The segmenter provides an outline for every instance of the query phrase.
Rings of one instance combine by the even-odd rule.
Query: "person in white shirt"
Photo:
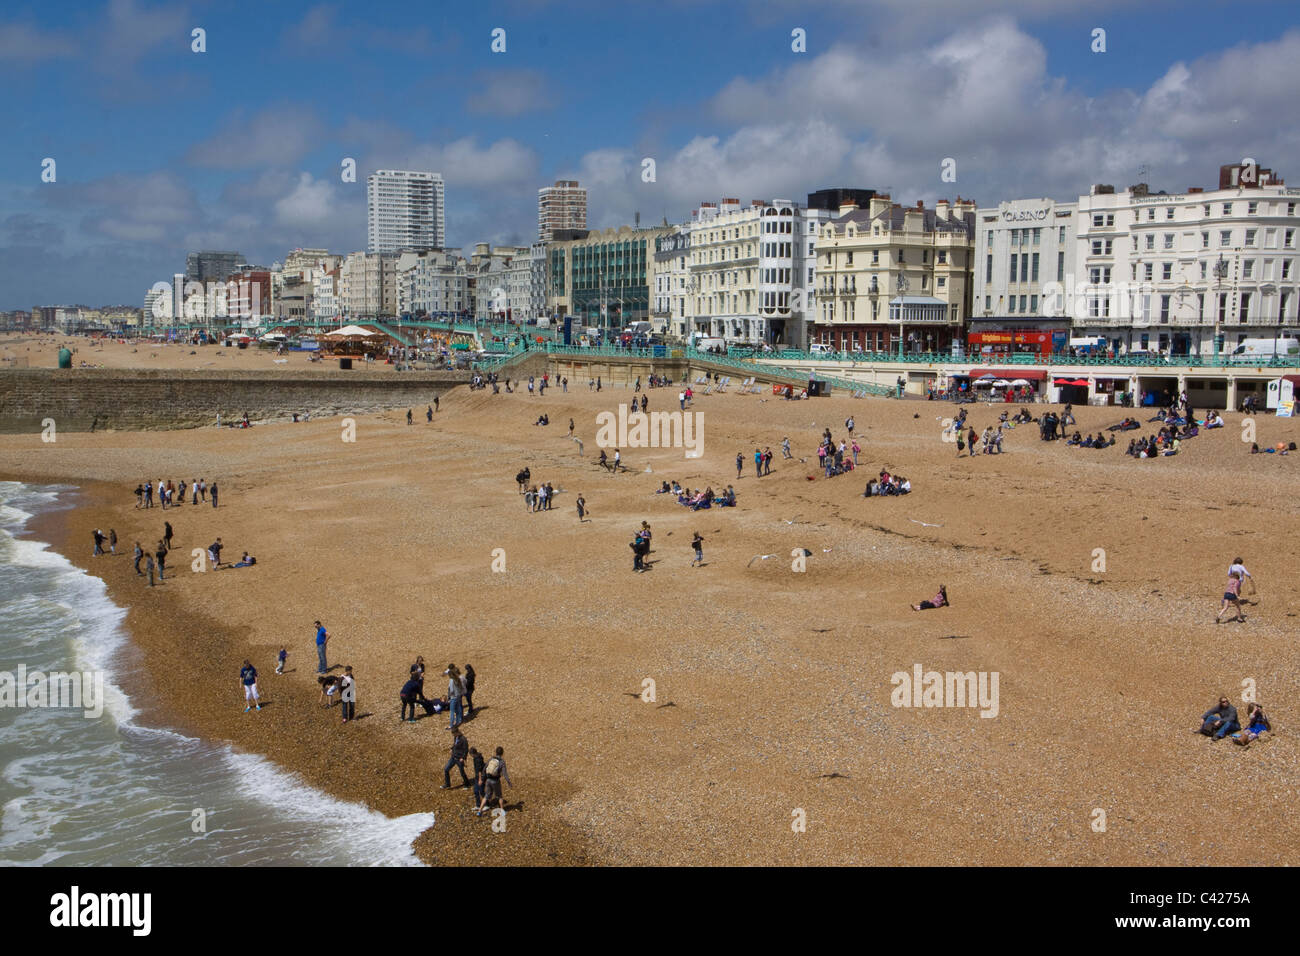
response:
[[[346,666],[344,674],[339,682],[342,707],[342,715],[343,723],[355,718],[355,706],[356,696],[355,681],[352,674],[352,667]]]
[[[1250,594],[1255,595],[1257,591],[1253,578],[1242,562],[1242,557],[1236,557],[1229,569],[1229,575],[1235,572],[1238,573],[1243,583],[1249,582],[1250,586]]]

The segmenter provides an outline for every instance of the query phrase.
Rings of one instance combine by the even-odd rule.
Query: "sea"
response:
[[[127,611],[110,601],[104,582],[76,567],[44,543],[21,536],[33,516],[71,506],[75,488],[0,481],[0,676],[57,672],[88,672],[103,675],[103,712],[89,717],[96,707],[20,707],[0,704],[0,865],[123,866],[152,865],[420,865],[411,848],[412,840],[435,821],[429,812],[391,818],[363,806],[335,799],[261,757],[164,728],[141,725],[135,703],[120,689],[142,658],[123,627]]]

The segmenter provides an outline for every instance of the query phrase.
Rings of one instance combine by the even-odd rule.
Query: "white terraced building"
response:
[[[754,200],[746,207],[733,198],[716,203],[703,203],[693,212],[690,224],[688,292],[693,300],[687,331],[725,339],[729,343],[759,345],[764,343],[800,347],[803,343],[806,325],[815,313],[815,247],[821,226],[833,218],[831,210],[805,208],[790,200]]]
[[[1287,187],[1278,175],[1253,163],[1222,165],[1218,189],[1190,188],[1181,194],[1152,193],[1144,183],[1119,192],[1101,184],[1079,199],[1075,259],[1079,272],[1064,290],[1062,308],[1073,317],[1074,335],[1105,337],[1117,353],[1156,352],[1213,356],[1218,335],[1220,350],[1228,352],[1248,338],[1276,338],[1296,328],[1300,293],[1300,189]]]

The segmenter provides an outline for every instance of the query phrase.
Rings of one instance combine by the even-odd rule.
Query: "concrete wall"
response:
[[[45,418],[53,418],[58,428],[65,431],[165,429],[214,425],[219,411],[223,422],[247,415],[254,421],[291,418],[293,413],[310,412],[314,415],[361,414],[397,407],[417,407],[417,411],[451,388],[469,380],[468,372],[379,372],[328,370],[317,372],[250,372],[113,369],[0,369],[0,433],[39,431]]]

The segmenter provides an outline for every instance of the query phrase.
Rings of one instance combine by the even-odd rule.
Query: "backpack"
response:
[[[500,777],[501,773],[501,767],[502,763],[499,757],[493,756],[488,762],[484,771],[486,776],[495,779]]]

